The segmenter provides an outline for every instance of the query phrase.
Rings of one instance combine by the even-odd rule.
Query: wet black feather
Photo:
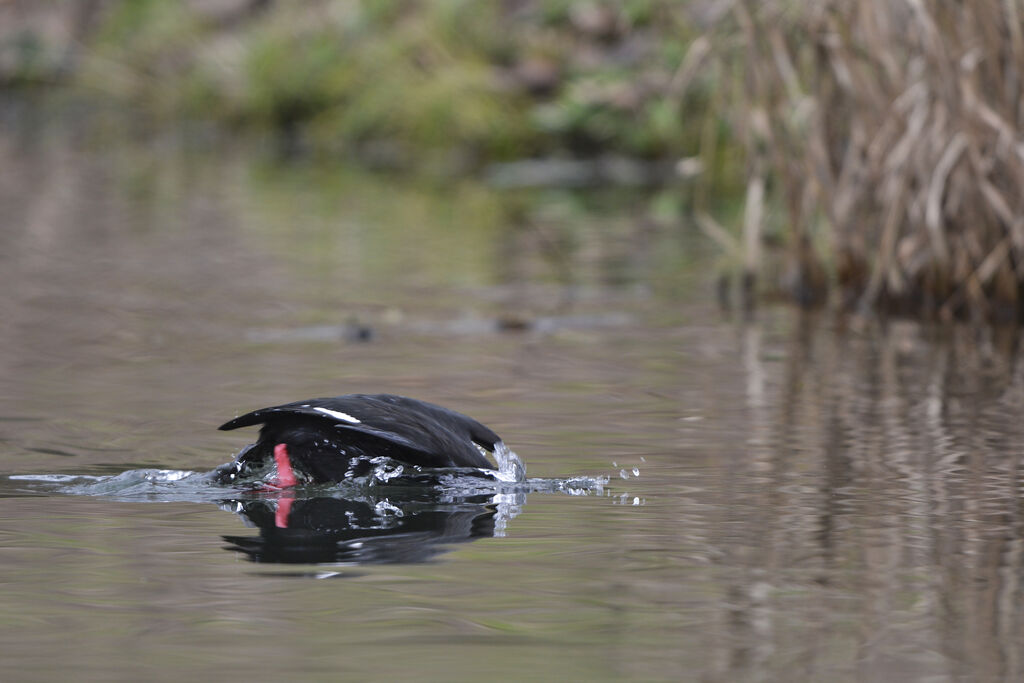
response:
[[[239,461],[258,462],[271,458],[275,444],[285,443],[298,466],[320,481],[337,481],[350,471],[350,459],[385,456],[403,463],[424,467],[454,467],[495,468],[477,446],[492,453],[500,439],[493,431],[470,417],[437,405],[415,399],[389,394],[353,394],[336,397],[305,400],[256,410],[231,420],[220,426],[221,431],[262,424],[259,440],[250,448],[239,455]]]

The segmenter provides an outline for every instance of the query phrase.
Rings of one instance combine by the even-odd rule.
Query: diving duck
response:
[[[214,476],[220,483],[231,483],[252,472],[274,469],[275,473],[268,484],[286,488],[301,483],[322,483],[343,481],[366,472],[371,459],[384,456],[398,463],[419,468],[470,468],[496,470],[488,456],[503,442],[493,431],[470,417],[437,405],[411,398],[388,394],[350,394],[336,397],[305,400],[256,410],[224,423],[219,430],[230,430],[262,424],[257,441],[241,450],[234,461],[215,469]]]

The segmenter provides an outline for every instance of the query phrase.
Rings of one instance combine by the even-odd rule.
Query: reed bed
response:
[[[1024,147],[1021,85],[1024,74],[1024,3],[1019,0],[976,0],[970,3],[918,0],[856,3],[845,0],[742,0],[716,20],[706,44],[697,40],[690,46],[691,70],[699,61],[718,70],[724,83],[736,84],[724,102],[747,155],[747,193],[743,226],[747,277],[757,272],[766,200],[784,208],[791,264],[786,284],[801,303],[820,303],[830,281],[837,286],[833,299],[850,308],[891,310],[946,319],[1024,321]]]
[[[695,209],[701,226],[733,256],[750,302],[758,282],[773,282],[775,243],[784,244],[788,265],[779,278],[797,301],[808,306],[833,301],[849,309],[885,309],[932,317],[1024,321],[1024,107],[1024,0],[898,0],[858,2],[847,0],[524,0],[510,3],[305,1],[300,7],[265,1],[208,4],[113,0],[108,2],[0,4],[0,82],[47,84],[57,79],[170,118],[212,118],[233,127],[279,132],[292,149],[378,167],[476,174],[493,162],[552,159],[563,165],[612,155],[668,168],[674,161],[688,185],[679,202]],[[734,228],[717,224],[739,200],[744,206]],[[50,25],[70,28],[51,37]]]

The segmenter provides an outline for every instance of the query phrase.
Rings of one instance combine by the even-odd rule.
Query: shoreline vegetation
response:
[[[480,177],[498,187],[627,185],[677,190],[679,205],[723,251],[723,290],[734,278],[748,306],[758,291],[777,285],[799,305],[893,312],[931,319],[1021,323],[1024,311],[1024,0],[978,0],[970,4],[912,0],[879,3],[797,0],[712,0],[678,3],[665,0],[506,0],[496,3],[392,0],[279,2],[274,0],[81,0],[77,2],[0,2],[0,90],[64,89],[132,108],[160,124],[188,119],[213,120],[226,130],[275,136],[283,154],[352,163],[383,170]]]

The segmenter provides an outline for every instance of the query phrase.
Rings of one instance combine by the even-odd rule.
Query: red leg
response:
[[[277,478],[274,484],[280,487],[286,487],[295,486],[298,482],[291,464],[286,444],[280,443],[274,447],[274,456],[277,467]]]

